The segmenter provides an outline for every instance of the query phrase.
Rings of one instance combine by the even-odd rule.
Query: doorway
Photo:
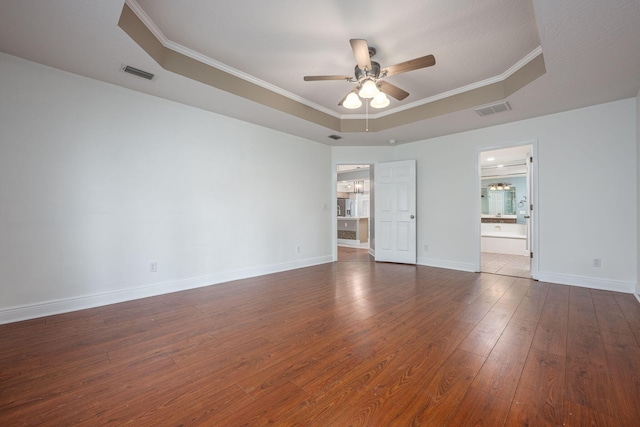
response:
[[[337,261],[342,262],[373,262],[371,240],[373,221],[372,215],[373,201],[371,189],[371,165],[364,163],[360,164],[337,164],[336,196],[337,238]]]
[[[479,155],[480,185],[480,243],[481,249],[480,272],[527,278],[532,278],[533,232],[532,210],[533,188],[532,170],[533,144],[483,151]]]

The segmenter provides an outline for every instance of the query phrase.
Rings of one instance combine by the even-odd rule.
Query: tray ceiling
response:
[[[378,145],[413,141],[635,96],[640,86],[640,5],[636,0],[566,0],[562,2],[489,0],[485,1],[404,0],[399,2],[329,0],[321,2],[239,0],[232,2],[145,0],[91,2],[59,0],[54,3],[7,0],[0,4],[0,51],[60,69],[230,116],[331,145]],[[380,111],[348,110],[336,105],[352,87],[347,81],[303,82],[303,75],[352,74],[355,63],[348,39],[361,37],[378,50],[374,59],[385,66],[430,54],[435,56],[437,65],[386,78],[411,94],[402,103],[392,99],[390,106]],[[508,100],[512,110],[481,118],[473,109],[503,100]],[[119,71],[125,64],[156,74],[154,81],[145,81]],[[149,32],[145,42],[133,28],[134,24]],[[340,140],[327,139],[330,134],[342,136]]]

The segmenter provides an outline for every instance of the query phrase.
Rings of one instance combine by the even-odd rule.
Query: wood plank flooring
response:
[[[344,246],[338,246],[338,262],[374,262],[374,258],[369,254],[369,249],[356,248]]]
[[[537,282],[522,278],[366,261],[339,262],[103,307],[0,326],[0,425],[94,426],[101,425],[171,426],[186,425],[242,426],[278,425],[291,426],[635,426],[640,424],[640,304],[631,295]]]

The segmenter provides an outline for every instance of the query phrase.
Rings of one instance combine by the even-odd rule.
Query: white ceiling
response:
[[[480,152],[480,163],[481,167],[497,167],[500,165],[505,166],[517,164],[521,165],[525,163],[530,154],[531,147],[528,145],[519,146]]]
[[[352,74],[355,63],[348,39],[363,38],[378,50],[375,58],[383,67],[432,53],[436,58],[436,66],[389,77],[388,81],[412,94],[403,102],[395,102],[372,118],[387,115],[446,94],[498,80],[537,50],[543,53],[547,73],[507,98],[513,110],[482,118],[470,108],[378,132],[338,132],[164,70],[117,25],[125,0],[84,1],[80,0],[0,0],[0,51],[70,72],[191,105],[331,145],[384,145],[393,139],[401,143],[509,122],[635,96],[640,86],[640,0],[533,0],[456,0],[401,0],[394,2],[375,0],[276,1],[238,0],[231,2],[151,0],[130,1],[129,5],[166,46],[285,95],[297,101],[344,120],[363,116],[364,107],[354,113],[336,105],[351,87],[346,81],[303,82],[303,75]],[[155,81],[148,81],[120,72],[123,63],[157,74]],[[344,138],[336,142],[326,137],[337,133]]]
[[[373,57],[383,67],[430,54],[436,55],[437,66],[389,77],[388,81],[408,90],[411,94],[404,104],[430,97],[500,75],[536,49],[540,44],[530,1],[477,0],[437,1],[411,0],[395,3],[380,0],[348,1],[341,0],[308,2],[297,0],[212,2],[208,0],[189,0],[189,7],[172,0],[136,0],[141,10],[157,30],[178,49],[196,52],[339,114],[354,113],[336,104],[355,86],[345,81],[303,82],[304,75],[353,75],[355,60],[348,40],[352,38],[363,38],[379,52]],[[364,113],[364,106],[357,112]]]

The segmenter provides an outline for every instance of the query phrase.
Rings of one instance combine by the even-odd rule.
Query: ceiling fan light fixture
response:
[[[371,108],[377,108],[377,109],[386,107],[390,104],[390,100],[388,98],[385,93],[380,91],[374,97],[370,103]]]
[[[355,92],[350,92],[347,96],[344,102],[343,101],[343,106],[348,109],[355,109],[359,108],[362,104],[362,102],[358,96]]]
[[[362,85],[362,87],[358,93],[358,95],[362,98],[367,99],[374,98],[379,92],[379,90],[373,80],[367,79]]]
[[[370,59],[376,52],[375,48],[368,46],[368,42],[364,39],[350,39],[349,42],[355,58],[354,77],[343,75],[333,75],[303,76],[304,81],[319,81],[344,80],[357,86],[354,91],[343,98],[337,105],[350,109],[355,109],[360,107],[363,101],[355,98],[358,96],[365,100],[372,100],[366,106],[368,111],[369,105],[373,108],[383,108],[391,104],[387,96],[388,95],[399,101],[403,101],[409,93],[390,83],[383,80],[387,77],[432,66],[436,64],[435,56],[431,55],[416,58],[389,66],[382,69],[379,63]],[[382,91],[384,95],[377,95]]]

